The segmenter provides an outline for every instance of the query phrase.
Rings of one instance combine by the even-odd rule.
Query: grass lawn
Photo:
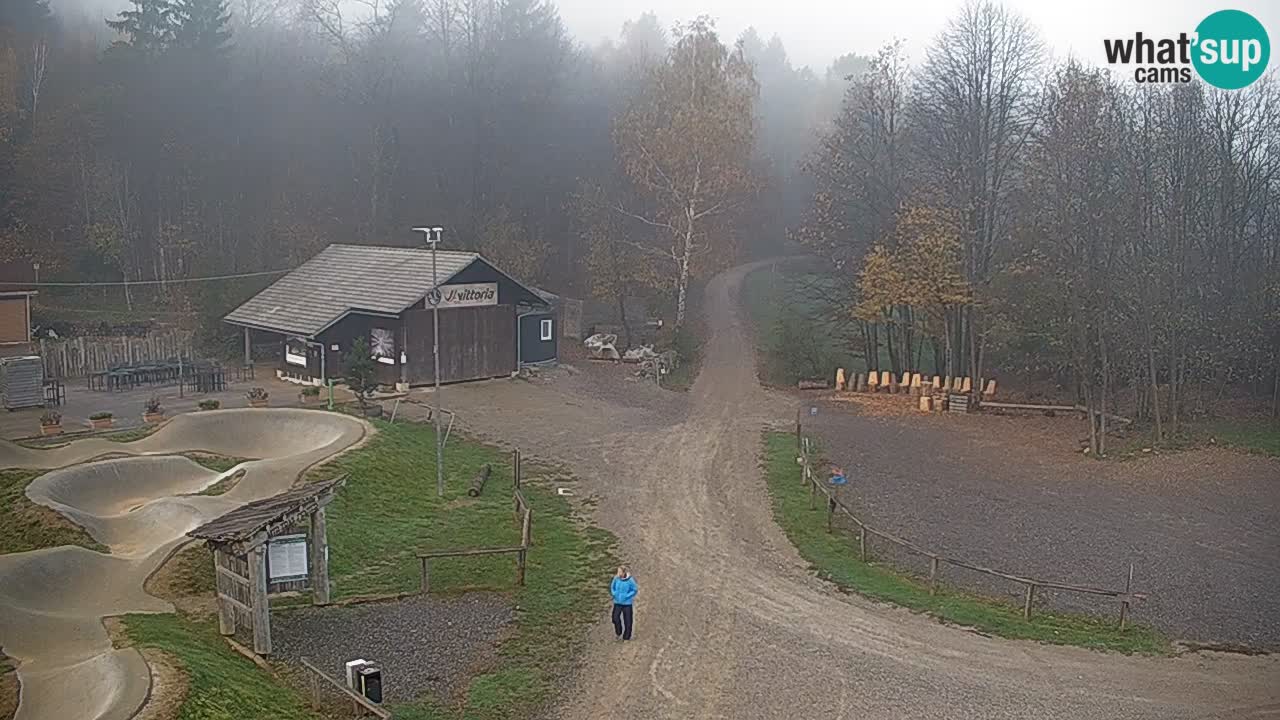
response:
[[[1136,625],[1118,631],[1115,620],[1037,610],[1030,621],[1023,619],[1021,607],[943,586],[931,597],[927,584],[872,562],[863,564],[858,558],[856,536],[847,532],[826,533],[825,510],[810,510],[808,493],[799,479],[795,456],[795,442],[793,434],[772,432],[765,435],[765,468],[775,519],[803,556],[826,579],[869,598],[890,603],[929,614],[945,622],[974,627],[980,631],[1004,637],[1130,653],[1163,654],[1171,650],[1168,640],[1154,630]]]
[[[1263,418],[1256,419],[1220,420],[1210,421],[1201,429],[1201,433],[1221,444],[1253,453],[1274,457],[1280,457],[1280,420]]]
[[[520,532],[512,517],[510,455],[452,435],[446,453],[446,497],[436,498],[433,428],[423,424],[374,421],[379,431],[368,444],[308,473],[311,482],[346,472],[351,477],[327,511],[332,576],[337,599],[417,590],[420,580],[416,552],[422,548],[518,545]],[[583,631],[605,601],[603,580],[613,564],[611,535],[583,524],[564,499],[538,484],[527,461],[525,494],[533,510],[534,545],[529,554],[525,588],[514,587],[514,560],[509,556],[439,560],[432,563],[433,593],[458,593],[480,588],[506,593],[518,608],[516,625],[503,638],[495,665],[473,678],[462,700],[455,704],[434,696],[392,708],[398,720],[528,718],[551,700],[559,676],[582,640]],[[179,717],[206,720],[312,717],[286,690],[260,713],[252,703],[220,704],[231,665],[242,666],[262,682],[272,682],[253,665],[225,652],[214,627],[179,616],[128,616],[128,634],[140,644],[150,644],[177,656],[191,672],[192,695]],[[479,468],[488,462],[494,469],[481,498],[467,498],[466,489]],[[208,564],[194,559],[190,575],[209,574]],[[193,576],[182,582],[198,589],[206,580]],[[190,707],[201,697],[212,698],[207,709]]]
[[[107,552],[107,548],[94,541],[85,530],[51,509],[30,501],[24,493],[27,485],[45,471],[43,470],[0,470],[0,554],[20,552],[62,545],[76,545],[100,552]]]
[[[331,569],[339,598],[363,594],[413,591],[421,582],[416,550],[430,548],[518,545],[520,532],[512,517],[510,455],[452,436],[446,452],[447,493],[443,499],[436,497],[434,437],[431,427],[413,423],[390,424],[376,420],[379,432],[366,446],[312,472],[313,480],[344,472],[352,477],[328,510]],[[551,699],[559,672],[577,646],[584,626],[603,603],[601,577],[612,566],[612,536],[581,524],[564,498],[526,478],[526,496],[533,510],[534,545],[529,554],[525,588],[514,588],[514,561],[508,556],[438,560],[432,563],[432,592],[454,593],[477,588],[507,592],[519,609],[516,630],[500,645],[498,666],[473,679],[462,707],[443,707],[437,698],[395,711],[404,718],[524,718]],[[470,480],[485,462],[494,469],[480,499],[465,495]]]
[[[173,614],[144,615],[134,614],[124,617],[129,639],[136,645],[164,650],[179,660],[189,679],[188,695],[177,716],[177,720],[302,720],[316,717],[308,708],[301,694],[276,682],[253,663],[232,650],[219,636],[215,621],[196,621]]]
[[[1214,444],[1253,454],[1280,458],[1280,421],[1262,417],[1205,419],[1184,423],[1177,434],[1167,435],[1162,443],[1155,443],[1153,427],[1144,427],[1126,438],[1110,441],[1108,453],[1110,457],[1123,461],[1144,456],[1154,448],[1163,453],[1192,450]]]

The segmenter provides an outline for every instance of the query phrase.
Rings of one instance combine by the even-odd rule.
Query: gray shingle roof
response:
[[[432,260],[428,248],[369,246],[334,244],[290,272],[234,310],[224,318],[226,322],[290,334],[313,336],[351,311],[364,311],[393,315],[398,314],[425,296],[432,287]],[[438,254],[438,276],[440,285],[481,257],[477,253],[440,250]]]

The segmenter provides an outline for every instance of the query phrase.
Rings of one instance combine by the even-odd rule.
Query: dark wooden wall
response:
[[[373,328],[381,328],[391,330],[396,338],[396,364],[375,363],[375,375],[377,382],[390,385],[399,381],[400,377],[399,358],[402,342],[401,320],[399,318],[374,316],[357,313],[351,313],[322,333],[319,338],[324,342],[326,355],[326,371],[329,376],[335,378],[343,377],[345,373],[343,361],[356,337],[363,338],[367,346],[371,344],[371,332]],[[334,344],[339,345],[339,350],[335,351],[331,349]]]
[[[440,348],[441,382],[446,383],[506,376],[516,370],[515,311],[510,305],[440,310]],[[408,361],[407,371],[409,383],[420,385],[434,382],[432,310],[408,310],[403,315]]]

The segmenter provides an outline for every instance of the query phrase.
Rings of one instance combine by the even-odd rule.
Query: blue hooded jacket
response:
[[[620,578],[616,576],[612,579],[611,586],[611,593],[615,604],[620,605],[631,605],[637,592],[637,585],[633,576],[629,575],[625,578]]]

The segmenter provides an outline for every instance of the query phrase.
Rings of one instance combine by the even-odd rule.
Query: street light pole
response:
[[[444,447],[441,422],[443,411],[443,405],[441,399],[439,341],[439,304],[443,298],[438,288],[437,247],[444,229],[440,227],[414,227],[413,231],[424,233],[424,241],[430,245],[432,253],[432,288],[426,299],[433,309],[433,354],[434,366],[433,381],[436,407],[433,413],[436,441],[437,497],[444,497],[443,453]]]

